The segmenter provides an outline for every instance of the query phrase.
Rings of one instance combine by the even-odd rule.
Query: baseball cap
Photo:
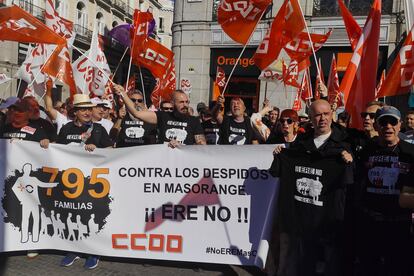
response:
[[[0,104],[0,109],[5,109],[11,106],[12,105],[16,104],[17,101],[19,101],[19,98],[15,96],[10,96],[12,97],[8,97],[4,102]]]
[[[401,119],[401,115],[400,111],[396,108],[392,106],[384,106],[376,111],[376,117],[375,115],[376,120],[378,120],[383,117],[388,116],[394,117],[395,118],[399,120]]]

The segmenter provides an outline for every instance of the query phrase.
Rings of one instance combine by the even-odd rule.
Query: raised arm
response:
[[[217,100],[217,102],[216,104],[211,111],[213,116],[218,123],[221,124],[222,124],[223,120],[223,112],[221,112],[220,108],[223,106],[225,101],[224,96],[222,96],[220,95]]]
[[[45,107],[46,111],[51,119],[54,120],[56,120],[58,111],[53,107],[52,94],[52,84],[53,86],[52,80],[49,79],[46,83],[46,92],[44,98]]]
[[[143,121],[147,123],[154,124],[158,123],[157,122],[157,118],[156,113],[152,111],[142,110],[139,111],[135,109],[134,103],[130,99],[125,92],[124,88],[120,85],[116,84],[114,86],[114,90],[117,94],[121,96],[124,102],[127,109],[134,117]]]

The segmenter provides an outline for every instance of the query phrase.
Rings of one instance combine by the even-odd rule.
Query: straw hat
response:
[[[73,98],[73,106],[76,108],[87,108],[94,107],[97,106],[93,103],[91,101],[89,96],[85,94],[75,94]]]

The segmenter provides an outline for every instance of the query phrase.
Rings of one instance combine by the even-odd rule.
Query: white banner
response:
[[[224,146],[184,146],[178,149],[171,149],[164,145],[155,145],[121,149],[97,149],[90,154],[78,146],[52,144],[48,150],[41,149],[37,143],[23,141],[10,143],[6,140],[0,140],[0,149],[4,157],[0,161],[0,177],[4,186],[1,190],[0,237],[0,250],[7,251],[45,249],[53,249],[108,256],[215,263],[253,265],[264,267],[269,246],[270,235],[278,183],[267,171],[272,161],[272,145]]]

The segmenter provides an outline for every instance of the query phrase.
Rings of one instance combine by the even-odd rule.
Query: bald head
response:
[[[332,116],[332,112],[330,104],[325,100],[320,99],[322,100],[317,100],[312,103],[310,107],[310,115],[311,121],[314,127],[315,132],[315,136],[318,136],[330,133],[331,131]]]
[[[175,90],[172,95],[172,100],[174,105],[174,109],[180,113],[183,114],[188,114],[189,103],[189,99],[186,93],[181,90]]]

